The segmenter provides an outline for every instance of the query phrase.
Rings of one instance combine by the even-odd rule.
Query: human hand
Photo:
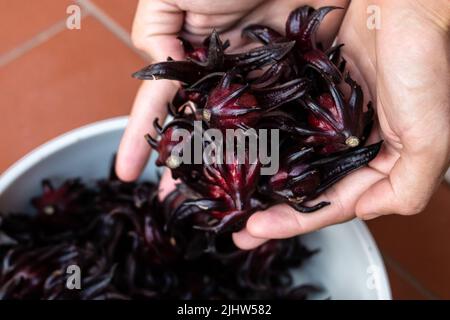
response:
[[[241,36],[241,30],[246,26],[252,24],[268,24],[281,31],[284,30],[284,22],[291,11],[301,5],[307,4],[314,7],[322,5],[332,5],[346,7],[348,0],[312,1],[284,0],[254,0],[246,1],[232,0],[225,2],[218,0],[177,1],[149,0],[140,0],[133,25],[132,39],[136,47],[144,51],[154,62],[163,61],[169,56],[175,59],[183,59],[184,54],[182,46],[176,36],[180,35],[195,45],[200,45],[204,38],[215,28],[220,34],[222,39],[229,39],[232,45],[227,51],[238,51],[248,44]],[[156,81],[144,81],[141,86],[135,99],[130,119],[119,149],[116,165],[116,172],[123,181],[132,181],[138,178],[148,159],[150,152],[150,148],[144,138],[145,133],[155,134],[152,124],[154,119],[158,118],[163,122],[167,112],[167,104],[172,98],[179,85],[173,81],[160,80]],[[331,12],[318,33],[317,38],[328,47],[335,37],[343,16],[343,12]],[[174,187],[174,181],[170,178],[170,173],[166,170],[161,180],[159,198],[164,198]]]
[[[242,248],[251,249],[272,238],[285,238],[309,232],[331,225],[347,221],[355,217],[370,219],[382,215],[394,213],[408,215],[419,213],[426,205],[449,165],[450,153],[450,69],[449,46],[450,8],[446,1],[401,1],[370,1],[381,9],[381,30],[369,30],[366,25],[368,1],[355,1],[350,4],[338,35],[338,43],[344,43],[343,54],[352,77],[363,86],[367,99],[373,101],[377,111],[378,125],[373,131],[368,143],[383,139],[385,143],[377,158],[366,167],[356,171],[331,188],[322,196],[314,201],[328,201],[332,204],[312,214],[299,213],[287,205],[278,205],[250,216],[245,229],[234,235],[235,243]]]
[[[215,28],[221,35],[222,39],[229,39],[232,45],[229,51],[237,51],[247,44],[245,39],[241,38],[241,30],[249,24],[262,23],[270,25],[279,30],[284,30],[284,23],[289,13],[298,6],[307,4],[314,7],[325,5],[346,6],[347,0],[313,1],[283,0],[230,0],[226,1],[218,0],[197,0],[193,1],[173,0],[140,0],[133,25],[132,39],[136,47],[144,51],[154,62],[166,60],[169,55],[175,59],[183,59],[184,54],[183,49],[177,37],[179,35],[197,45]],[[122,140],[119,150],[116,165],[117,174],[123,181],[131,181],[137,179],[146,163],[150,153],[150,148],[144,138],[145,133],[155,134],[152,125],[154,119],[159,118],[162,122],[166,115],[167,105],[177,90],[178,83],[165,80],[143,81],[135,99],[128,126]],[[336,34],[343,17],[343,12],[336,11],[329,14],[318,33],[318,40],[329,46]],[[161,184],[162,192],[160,196],[164,196],[174,186],[166,173]]]

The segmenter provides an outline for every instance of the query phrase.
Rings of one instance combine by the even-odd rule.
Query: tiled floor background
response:
[[[1,120],[0,133],[0,173],[27,152],[49,139],[78,126],[105,118],[127,114],[139,83],[130,77],[131,73],[146,63],[141,55],[132,48],[128,37],[137,0],[80,0],[83,16],[80,30],[69,30],[65,27],[66,7],[74,2],[67,0],[0,0],[0,100]],[[391,216],[369,222],[369,226],[384,255],[391,281],[394,299],[411,299],[450,298],[450,187],[443,183],[428,207],[422,214],[412,217]]]

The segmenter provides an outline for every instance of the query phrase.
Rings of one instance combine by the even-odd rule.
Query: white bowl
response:
[[[42,178],[49,178],[56,182],[60,182],[69,177],[81,177],[87,181],[107,177],[112,157],[116,151],[127,121],[127,117],[122,117],[94,123],[72,131],[52,140],[31,152],[15,164],[0,177],[0,212],[16,211],[25,211],[30,209],[29,200],[32,196],[39,194]],[[305,244],[312,249],[320,249],[319,253],[309,260],[300,272],[295,272],[297,281],[320,283],[326,288],[329,296],[333,299],[392,299],[388,279],[380,253],[370,233],[364,223],[358,219],[347,223],[326,228],[303,237]],[[143,179],[156,180],[157,172],[151,160],[143,173]]]

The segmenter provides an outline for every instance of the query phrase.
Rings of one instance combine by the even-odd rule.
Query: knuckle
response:
[[[422,201],[414,200],[415,201],[410,201],[407,203],[398,207],[397,212],[398,214],[403,215],[409,216],[411,215],[415,215],[421,212],[425,209],[426,205],[427,204]]]
[[[205,29],[210,27],[211,25],[211,18],[206,15],[201,14],[189,13],[186,17],[186,24],[195,29]]]
[[[305,230],[304,221],[303,222],[302,217],[299,213],[295,212],[294,215],[295,213],[294,217],[296,222],[296,227],[295,227],[297,235],[298,234],[303,234],[307,232],[306,228]]]

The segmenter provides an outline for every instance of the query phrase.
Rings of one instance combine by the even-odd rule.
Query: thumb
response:
[[[179,85],[173,81],[159,80],[157,81],[144,81],[141,86],[135,99],[128,124],[119,147],[116,165],[116,173],[123,181],[132,181],[137,179],[145,166],[150,154],[150,148],[144,138],[146,133],[155,134],[152,124],[155,118],[159,118],[159,124],[163,123],[167,113],[167,103],[172,99]],[[183,12],[177,7],[162,1],[152,0],[141,0],[138,6],[132,32],[132,40],[136,47],[146,53],[154,62],[165,60],[169,55],[175,59],[183,59],[184,51],[177,35],[183,25]]]
[[[389,176],[379,181],[366,191],[359,200],[356,206],[356,213],[358,217],[365,219],[370,219],[377,216],[395,213],[405,215],[412,215],[421,212],[425,207],[433,193],[439,184],[449,162],[442,160],[446,157],[426,153],[414,154],[408,154],[406,149],[402,153],[392,169]]]
[[[138,5],[132,29],[132,41],[135,47],[143,51],[155,62],[166,60],[169,55],[175,59],[182,59],[184,55],[182,46],[177,37],[183,26],[184,16],[183,11],[175,5],[163,1],[153,0],[141,0]]]

